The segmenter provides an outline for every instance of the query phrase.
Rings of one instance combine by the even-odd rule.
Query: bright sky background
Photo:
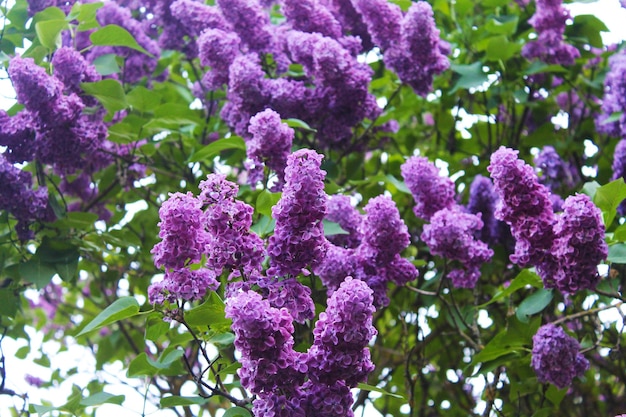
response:
[[[1,343],[6,360],[5,367],[7,372],[5,387],[20,393],[28,393],[29,403],[41,403],[42,398],[52,401],[57,406],[62,404],[67,398],[73,382],[84,387],[92,376],[96,365],[93,357],[78,346],[70,346],[68,352],[58,353],[59,343],[49,343],[42,347],[42,351],[51,358],[53,367],[68,369],[78,365],[79,373],[70,378],[60,387],[56,389],[39,391],[29,386],[24,380],[24,375],[29,374],[45,379],[50,378],[51,370],[37,365],[32,361],[40,354],[30,355],[24,360],[20,360],[15,357],[16,351],[26,343],[23,341],[17,342],[7,338]],[[573,14],[592,14],[602,20],[611,31],[603,36],[606,43],[615,43],[626,38],[626,10],[621,7],[618,0],[602,0],[592,3],[576,3],[569,6]],[[127,400],[124,408],[118,406],[108,405],[100,407],[96,413],[97,417],[113,415],[117,417],[137,417],[142,415],[144,405],[143,397],[127,386],[120,384],[111,384],[106,391],[113,394],[125,394]],[[13,104],[11,86],[4,80],[0,80],[0,108],[7,109]],[[7,396],[0,396],[0,416],[8,415],[8,408],[16,405],[20,410],[23,404],[20,399]],[[108,373],[102,373],[101,377],[107,380],[114,381],[113,375],[121,376],[125,374],[125,370],[120,363],[107,369]],[[166,417],[175,415],[170,411],[159,410],[148,404],[145,410],[145,416]],[[41,345],[41,336],[30,329],[32,350],[36,353]],[[368,417],[377,417],[381,415],[369,408],[364,415]],[[131,384],[141,386],[141,380],[133,379]],[[603,319],[612,320],[608,315]],[[193,395],[192,391],[187,395]]]

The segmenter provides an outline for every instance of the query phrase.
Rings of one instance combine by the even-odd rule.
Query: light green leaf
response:
[[[125,395],[116,395],[104,392],[99,392],[81,400],[79,405],[86,406],[94,406],[103,404],[107,403],[121,405],[125,399]]]
[[[238,149],[245,150],[246,146],[244,140],[238,136],[234,136],[226,139],[221,139],[206,146],[202,148],[198,151],[191,155],[188,162],[196,162],[210,160],[224,150],[231,149]]]
[[[160,358],[156,361],[148,357],[144,351],[129,363],[127,374],[128,377],[147,376],[154,376],[159,374],[166,375],[175,375],[179,373],[176,370],[183,355],[183,351],[179,349],[173,349],[168,352],[167,349]]]
[[[518,55],[521,49],[521,45],[511,42],[503,35],[499,36],[496,36],[489,39],[486,50],[486,58],[490,60],[497,61],[501,60],[505,61],[513,57]]]
[[[509,35],[513,35],[517,28],[519,17],[515,15],[505,15],[501,16],[493,16],[492,18],[488,19],[485,25],[486,30],[494,34]]]
[[[313,132],[317,132],[317,130],[311,127],[305,122],[302,120],[294,118],[290,118],[282,121],[285,123],[290,127],[293,128],[298,128],[306,131]]]
[[[385,390],[381,388],[371,385],[363,383],[359,383],[356,388],[366,391],[375,392],[388,396],[394,397],[395,398],[404,399],[406,398],[401,395],[392,393]]]
[[[228,409],[227,409],[223,415],[223,417],[249,417],[251,416],[250,412],[246,409],[241,407],[233,407]]]
[[[160,407],[165,408],[179,406],[202,405],[206,404],[210,400],[197,396],[192,397],[190,396],[177,396],[173,395],[171,396],[163,397],[160,401]]]
[[[477,307],[482,308],[492,303],[503,299],[508,297],[515,292],[520,289],[530,285],[536,288],[542,288],[543,286],[541,278],[535,273],[527,269],[523,269],[510,283],[509,286],[500,291],[494,295],[492,299],[486,303]]]
[[[157,92],[148,89],[142,86],[137,86],[126,95],[127,102],[135,109],[141,111],[151,111],[156,109],[160,104],[161,99],[161,95]]]
[[[230,330],[231,320],[225,317],[225,305],[221,298],[215,293],[212,291],[206,301],[202,304],[192,309],[185,312],[185,320],[190,326],[201,327],[209,327],[213,330],[219,332],[225,332]]]
[[[90,39],[93,45],[102,46],[122,46],[131,48],[152,57],[152,55],[137,43],[132,34],[120,26],[111,24],[104,27],[90,34]]]
[[[619,243],[609,246],[607,261],[612,263],[621,264],[626,264],[626,244]]]
[[[323,220],[324,235],[326,236],[344,234],[348,234],[350,233],[346,231],[337,223],[326,220]]]
[[[626,197],[626,185],[622,177],[609,183],[604,185],[597,189],[593,201],[602,212],[604,223],[607,228],[611,225],[616,215],[618,206]]]
[[[39,417],[44,417],[46,414],[57,410],[57,407],[43,405],[35,404],[30,404],[30,412],[33,413],[37,413]]]
[[[103,76],[119,73],[121,69],[117,62],[117,55],[113,54],[105,54],[97,57],[93,62],[94,66],[95,66],[98,73]]]
[[[115,301],[99,314],[78,333],[76,337],[81,336],[101,328],[118,321],[132,317],[138,314],[140,308],[137,300],[133,297],[122,297]]]
[[[258,196],[256,202],[255,209],[260,213],[266,216],[272,216],[272,207],[274,207],[280,199],[283,193],[272,193],[267,190],[263,190]]]
[[[460,89],[466,89],[479,87],[485,84],[489,79],[487,74],[483,70],[483,63],[479,61],[469,65],[452,64],[451,69],[456,73],[460,75],[449,94],[453,94]]]
[[[64,19],[60,20],[48,20],[37,22],[35,25],[35,30],[40,43],[47,48],[53,51],[57,49],[61,46],[61,32],[66,29],[68,29],[68,22]]]
[[[119,81],[112,79],[105,79],[100,81],[88,83],[81,83],[82,89],[88,94],[93,96],[98,99],[103,106],[110,112],[115,112],[126,108],[128,105],[126,101],[124,90]]]

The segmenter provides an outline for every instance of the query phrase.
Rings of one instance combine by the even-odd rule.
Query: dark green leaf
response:
[[[17,312],[19,307],[20,299],[19,295],[12,290],[5,288],[0,288],[0,316],[10,317],[14,317]]]
[[[115,301],[99,314],[78,333],[76,337],[81,336],[98,329],[118,321],[132,317],[138,314],[140,308],[137,300],[133,297],[122,297]]]
[[[160,94],[152,90],[148,90],[148,89],[142,86],[137,86],[126,95],[127,102],[135,109],[141,111],[151,111],[156,109],[160,104],[161,98]]]
[[[530,285],[536,288],[542,288],[543,284],[541,278],[535,273],[527,269],[523,269],[510,283],[509,286],[500,291],[494,295],[492,299],[488,302],[479,306],[478,308],[484,307],[492,303],[503,299],[509,296],[518,290],[527,286]]]
[[[515,15],[505,15],[503,16],[494,16],[487,20],[485,27],[488,31],[494,34],[509,35],[513,35],[517,28],[519,17]]]
[[[22,278],[26,281],[35,284],[38,289],[40,289],[46,286],[57,272],[54,264],[50,264],[42,261],[38,255],[34,255],[31,259],[21,264],[20,263],[19,271]]]
[[[160,407],[165,408],[179,406],[202,405],[206,404],[208,401],[208,399],[197,396],[193,397],[185,396],[177,396],[173,395],[171,396],[163,397],[160,401]]]
[[[523,300],[521,304],[517,307],[516,316],[521,322],[528,322],[530,317],[531,316],[544,310],[549,305],[552,300],[553,296],[552,290],[540,289],[539,290]]]
[[[188,162],[210,161],[222,151],[228,149],[238,149],[245,150],[246,146],[244,140],[238,136],[234,136],[226,139],[221,139],[206,146],[191,155]]]
[[[227,409],[223,415],[223,417],[249,417],[251,416],[250,412],[246,409],[241,407],[233,407],[228,409]]]
[[[206,301],[202,304],[190,310],[185,312],[185,320],[189,325],[197,327],[209,327],[213,330],[219,332],[225,332],[230,330],[231,320],[226,318],[224,310],[225,306],[221,298],[215,293],[212,291]]]
[[[469,65],[452,64],[451,69],[460,76],[449,93],[452,94],[460,89],[466,89],[480,87],[490,80],[483,70],[483,63],[479,61]]]

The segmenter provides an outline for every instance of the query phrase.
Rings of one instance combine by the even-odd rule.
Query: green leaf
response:
[[[311,127],[305,122],[302,120],[294,118],[290,118],[282,121],[287,124],[289,127],[294,128],[298,128],[306,131],[313,132],[317,132],[317,130]]]
[[[626,185],[622,177],[609,183],[604,185],[597,189],[593,201],[602,212],[604,223],[607,228],[611,225],[616,215],[618,206],[626,197]]]
[[[395,398],[404,399],[406,398],[401,395],[392,393],[385,390],[381,388],[371,385],[363,383],[358,383],[357,388],[361,390],[380,393],[386,396],[390,396]]]
[[[485,84],[489,79],[483,70],[483,63],[479,61],[469,65],[452,64],[451,69],[456,73],[460,75],[449,94],[453,94],[460,89],[467,89],[479,87]]]
[[[179,406],[202,405],[206,404],[210,400],[197,396],[192,397],[188,396],[177,396],[173,395],[171,396],[163,397],[160,401],[160,406],[163,408]]]
[[[546,391],[546,397],[549,401],[553,403],[555,407],[559,407],[561,402],[566,395],[568,391],[568,387],[562,388],[564,389],[559,389],[553,385],[550,385]]]
[[[508,297],[515,292],[520,289],[530,285],[536,288],[542,288],[543,284],[541,278],[535,273],[527,269],[523,269],[510,283],[509,286],[495,294],[491,300],[484,304],[477,307],[482,308],[492,303],[503,299]]]
[[[406,194],[411,194],[411,192],[404,182],[399,180],[394,176],[390,174],[389,174],[385,176],[386,182],[391,184],[399,191]]]
[[[118,321],[132,317],[138,314],[140,308],[137,300],[133,297],[122,297],[115,301],[99,314],[78,333],[76,337],[81,336]]]
[[[230,330],[231,320],[226,318],[224,310],[225,306],[221,298],[215,293],[212,291],[206,301],[202,304],[185,312],[184,316],[186,321],[190,326],[201,327],[209,327],[213,330],[219,332],[226,332]]]
[[[246,409],[241,407],[233,407],[226,410],[222,417],[249,417],[251,416],[250,412]]]
[[[609,246],[607,261],[612,263],[621,264],[626,264],[626,244],[620,243]]]
[[[161,99],[161,95],[157,92],[148,89],[142,86],[137,86],[126,95],[127,102],[135,109],[139,111],[151,111],[156,109],[160,104]]]
[[[324,235],[327,236],[343,234],[348,234],[350,233],[346,231],[337,223],[326,220],[323,220]]]
[[[221,139],[202,148],[190,156],[189,162],[209,161],[223,150],[232,149],[237,149],[246,150],[246,146],[244,140],[238,136],[233,136],[226,139]]]
[[[609,124],[615,122],[620,121],[622,117],[625,114],[622,112],[613,112],[609,117],[603,120],[602,121],[600,124],[603,125]]]
[[[259,194],[257,198],[255,207],[256,211],[266,216],[272,217],[272,207],[274,207],[280,199],[283,193],[273,193],[267,190],[263,190]]]
[[[152,55],[137,43],[132,34],[125,29],[117,25],[111,24],[104,27],[90,34],[90,39],[93,45],[102,46],[122,46],[131,48],[152,57]]]
[[[120,110],[127,108],[128,106],[123,88],[119,81],[112,79],[105,79],[100,81],[88,83],[81,83],[81,87],[86,93],[95,97],[108,111],[113,113]]]
[[[208,340],[207,341],[215,345],[222,346],[227,346],[231,345],[234,341],[235,340],[235,336],[233,333],[229,332],[224,332],[226,333],[220,333],[213,336]]]
[[[42,405],[34,404],[30,404],[30,412],[33,413],[31,412],[37,413],[39,417],[44,417],[46,414],[57,410],[57,407]]]
[[[42,261],[36,254],[31,259],[19,265],[19,273],[25,281],[34,283],[38,289],[40,289],[46,286],[57,272],[54,264],[50,264]]]
[[[35,30],[40,43],[47,48],[53,51],[57,49],[61,46],[61,32],[66,29],[68,29],[68,22],[64,19],[60,20],[48,20],[37,22],[35,25]]]
[[[504,15],[502,16],[493,16],[492,18],[488,19],[485,25],[485,29],[490,32],[494,34],[509,35],[513,35],[517,28],[519,17],[515,15]]]
[[[93,62],[94,66],[95,66],[98,73],[103,76],[107,76],[113,74],[121,72],[121,69],[116,59],[117,55],[113,54],[105,54],[97,57]]]
[[[552,300],[553,296],[552,290],[540,289],[522,301],[518,307],[516,313],[516,317],[521,321],[527,323],[532,315],[536,314],[544,310],[549,305]]]
[[[116,395],[104,392],[99,392],[81,400],[79,405],[86,406],[94,406],[103,404],[107,403],[121,405],[125,399],[125,395]]]
[[[180,373],[176,370],[180,365],[180,361],[184,354],[182,350],[178,349],[165,350],[161,357],[156,361],[148,357],[144,351],[136,357],[129,365],[127,373],[128,377],[146,376],[165,375],[177,375]]]
[[[0,316],[9,317],[14,317],[18,311],[20,302],[20,297],[13,290],[6,288],[0,288]]]
[[[511,42],[503,35],[490,38],[487,44],[486,53],[486,58],[490,60],[497,61],[501,60],[505,61],[515,56],[518,56],[521,49],[521,45]]]
[[[593,200],[597,191],[601,186],[597,181],[589,181],[591,182],[586,182],[583,186],[581,190],[582,193],[587,195],[588,196]]]
[[[146,321],[146,327],[145,336],[146,340],[150,340],[155,341],[165,334],[166,334],[170,327],[169,323],[164,321],[162,314],[151,314]]]

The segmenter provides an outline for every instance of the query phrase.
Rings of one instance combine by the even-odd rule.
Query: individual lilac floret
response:
[[[363,232],[361,228],[363,217],[355,207],[351,204],[350,197],[345,195],[334,195],[329,197],[327,204],[327,213],[325,219],[331,222],[337,223],[345,231],[349,234],[340,234],[327,236],[327,239],[335,245],[347,248],[355,248],[361,243],[363,236]]]
[[[207,290],[216,291],[220,285],[213,270],[203,268],[196,270],[191,270],[187,268],[182,268],[169,271],[166,271],[164,279],[161,281],[151,285],[148,289],[149,302],[152,304],[163,304],[165,300],[170,303],[174,303],[178,300],[188,300],[186,301],[198,300],[206,295]]]
[[[398,5],[385,0],[352,0],[352,4],[361,15],[375,44],[380,47],[383,51],[386,50],[401,38],[401,21],[403,17],[402,11]]]
[[[493,245],[497,243],[499,239],[499,222],[495,217],[496,204],[499,198],[493,187],[493,184],[490,179],[481,175],[476,175],[470,186],[469,197],[469,201],[466,209],[471,213],[476,214],[480,214],[483,225],[479,235],[481,241]]]
[[[626,139],[621,139],[617,144],[614,151],[612,166],[613,174],[611,178],[612,180],[616,180],[620,178],[626,180]],[[618,212],[621,216],[626,214],[626,201],[622,201],[618,207]]]
[[[448,274],[454,286],[458,288],[474,288],[480,276],[480,266],[492,258],[493,252],[485,243],[474,238],[475,234],[484,226],[479,215],[461,212],[457,207],[456,209],[443,209],[434,214],[431,219],[431,223],[424,226],[421,238],[430,249],[431,253],[447,259],[458,261],[462,267],[453,269]]]
[[[550,253],[554,237],[553,227],[555,220],[549,190],[540,183],[532,167],[516,157],[519,151],[502,147],[491,156],[491,163],[487,168],[494,182],[494,186],[501,199],[495,214],[498,219],[504,221],[511,226],[511,232],[516,241],[515,253],[510,256],[511,261],[523,267],[532,265],[541,268],[544,263],[550,261]]]
[[[348,387],[354,387],[360,382],[364,381],[369,373],[375,368],[370,359],[368,344],[371,338],[378,333],[372,324],[372,316],[374,311],[372,291],[367,284],[359,280],[348,277],[341,285],[339,289],[329,298],[326,311],[321,313],[313,331],[314,337],[314,345],[309,349],[308,356],[309,377],[313,382],[331,385],[338,381],[344,381]]]
[[[605,229],[602,219],[601,212],[585,194],[577,194],[566,199],[563,205],[563,213],[559,216],[554,228],[556,237],[552,246],[552,254],[555,259],[555,265],[551,268],[546,268],[542,276],[546,288],[558,288],[561,292],[571,294],[584,289],[594,289],[599,279],[597,267],[608,255],[608,247],[605,241]]]
[[[441,41],[439,37],[439,31],[436,27],[432,8],[427,2],[421,1],[412,4],[402,20],[399,40],[392,43],[384,52],[384,60],[387,65],[396,72],[400,80],[412,87],[415,93],[425,97],[432,89],[433,77],[449,68],[449,62],[445,55],[449,52],[449,45]]]
[[[522,55],[528,59],[538,58],[549,64],[573,65],[575,61],[580,55],[579,51],[574,47],[564,42],[563,37],[565,30],[566,23],[570,16],[569,11],[563,7],[561,0],[537,0],[536,5],[536,11],[529,21],[536,31],[538,36],[536,40],[530,41],[523,46]]]
[[[284,183],[284,171],[287,164],[287,159],[290,154],[294,136],[294,130],[281,121],[280,115],[271,109],[267,109],[250,118],[250,123],[248,130],[252,137],[247,143],[247,156],[251,160],[252,166],[249,170],[249,181],[251,186],[264,179],[264,167],[268,168],[276,173],[276,181],[271,187],[273,191],[278,191],[282,190]]]
[[[547,186],[551,191],[555,192],[562,188],[570,189],[574,187],[579,180],[578,172],[569,164],[562,160],[553,146],[544,146],[540,152],[535,156],[534,161],[535,166],[540,170],[541,175],[539,178],[540,182]]]
[[[228,84],[229,67],[239,53],[240,42],[239,38],[235,33],[217,29],[207,29],[199,36],[197,41],[200,64],[212,67],[203,77],[202,82],[209,90],[218,90],[222,88],[224,84]]]
[[[241,354],[242,368],[238,370],[242,385],[255,394],[270,394],[282,390],[286,392],[292,392],[303,383],[306,366],[301,355],[293,350],[294,341],[292,335],[294,331],[291,314],[285,308],[279,309],[270,306],[270,301],[262,299],[261,295],[252,291],[241,291],[231,295],[227,300],[225,309],[226,317],[232,319],[232,330],[235,335],[234,345]]]
[[[339,39],[342,35],[341,27],[339,23],[332,14],[325,6],[323,2],[319,0],[281,0],[281,8],[287,20],[295,30],[312,33],[316,32],[335,39]]]
[[[302,149],[295,152],[289,156],[285,173],[286,181],[281,199],[272,209],[272,215],[276,222],[274,235],[270,237],[267,250],[270,260],[270,267],[267,272],[268,277],[291,275],[297,275],[310,265],[314,265],[322,260],[326,249],[322,220],[326,212],[326,195],[324,191],[324,182],[325,172],[319,168],[323,156],[311,150]]]
[[[160,228],[159,237],[163,240],[156,244],[152,250],[155,266],[176,269],[182,268],[188,264],[198,262],[204,252],[204,248],[207,237],[204,231],[202,205],[201,201],[188,192],[187,194],[178,193],[170,194],[169,199],[164,202],[159,211],[160,221],[158,225]]]
[[[579,352],[580,348],[579,342],[565,333],[563,329],[552,324],[547,324],[539,328],[539,329],[533,337],[533,343],[531,364],[538,378],[539,382],[543,383],[548,382],[560,389],[570,385],[575,377],[581,377],[588,368],[589,363],[585,357]]]
[[[388,264],[401,252],[410,244],[410,237],[407,226],[401,218],[395,203],[391,198],[381,195],[370,200],[364,209],[366,214],[363,223],[364,234],[363,239],[366,245],[373,249],[375,254],[374,261],[378,264]]]
[[[401,172],[407,186],[411,192],[415,200],[416,204],[413,210],[416,216],[427,221],[438,211],[445,208],[452,208],[455,204],[455,194],[454,183],[449,178],[441,176],[438,168],[425,157],[412,156],[401,167]]]

